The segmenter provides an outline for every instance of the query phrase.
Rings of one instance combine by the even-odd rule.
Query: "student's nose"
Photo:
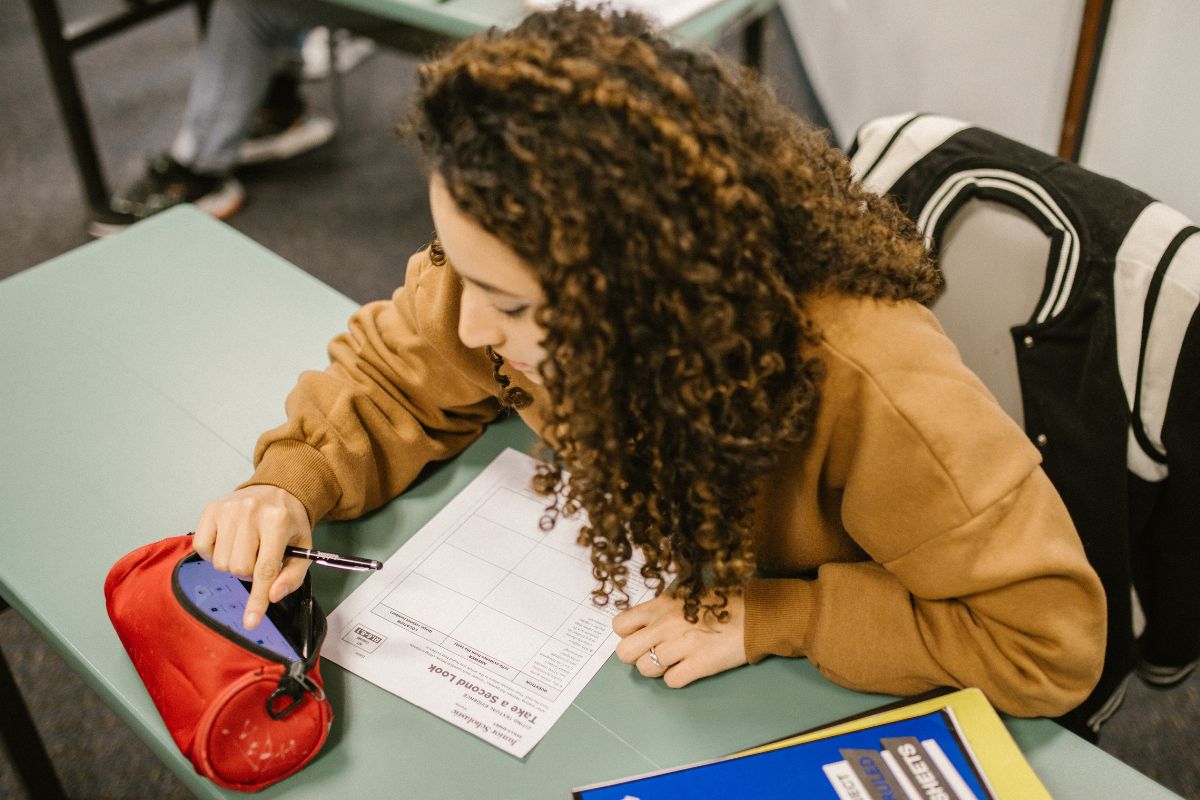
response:
[[[488,346],[496,347],[503,343],[503,337],[500,327],[496,324],[494,312],[472,287],[465,287],[462,295],[458,326],[458,336],[465,346],[472,349]]]

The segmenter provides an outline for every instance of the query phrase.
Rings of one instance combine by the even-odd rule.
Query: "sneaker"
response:
[[[330,51],[329,42],[331,34],[335,41],[335,55],[337,72],[341,74],[349,72],[375,52],[376,46],[374,41],[368,38],[352,36],[343,31],[331,31],[326,27],[318,27],[311,30],[305,39],[301,49],[303,65],[303,77],[307,80],[322,80],[330,76]]]
[[[227,219],[244,204],[245,192],[241,183],[231,176],[202,175],[194,172],[165,154],[151,160],[145,175],[129,187],[111,198],[108,209],[95,215],[88,228],[90,235],[101,237],[117,232],[140,220],[182,203],[191,203],[219,219]]]
[[[251,165],[291,158],[314,149],[330,141],[336,132],[336,124],[332,119],[300,109],[297,114],[285,123],[278,117],[272,117],[262,112],[257,117],[246,140],[241,145],[238,158],[239,165]]]
[[[287,70],[282,70],[273,75],[262,103],[257,111],[239,151],[238,165],[249,165],[291,158],[313,149],[329,141],[336,131],[336,125],[331,119],[309,112],[300,89],[299,76]]]

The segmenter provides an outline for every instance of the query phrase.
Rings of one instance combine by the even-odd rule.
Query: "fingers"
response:
[[[301,558],[288,558],[287,563],[282,566],[269,555],[269,550],[265,547],[259,551],[259,558],[253,571],[252,584],[243,623],[246,628],[253,629],[258,625],[265,613],[269,604],[279,602],[287,595],[301,586],[311,562]]]
[[[284,548],[293,533],[289,528],[286,512],[257,492],[245,490],[235,493],[218,504],[218,535],[214,550],[214,567],[246,579],[252,578],[261,560],[260,551],[265,550],[275,561],[276,565],[282,562]]]
[[[702,654],[689,651],[689,643],[682,638],[654,645],[653,659],[649,648],[638,657],[633,662],[641,675],[648,678],[662,678],[665,685],[671,688],[681,688],[700,678],[712,674],[715,670],[706,668],[705,659]]]
[[[656,632],[646,628],[642,628],[619,641],[616,647],[616,653],[619,659],[626,664],[635,664],[649,648],[659,642],[660,638]]]
[[[281,601],[285,596],[300,587],[312,562],[302,558],[287,558],[279,575],[271,585],[268,594],[269,601],[273,603]]]
[[[625,637],[644,627],[663,614],[665,607],[677,603],[672,598],[666,595],[662,595],[654,599],[637,605],[623,611],[614,617],[612,623],[614,631],[620,636]]]
[[[265,557],[271,555],[271,551],[269,528],[260,521],[258,525],[240,525],[235,528],[227,558],[227,563],[215,565],[243,579],[253,578],[257,583],[257,574]],[[283,545],[281,545],[275,562],[276,573],[283,556]]]
[[[271,587],[280,573],[280,563],[273,560],[263,552],[253,571],[253,580],[249,597],[246,604],[243,623],[246,628],[252,629],[257,626],[266,612],[269,602],[268,594]]]
[[[203,511],[192,541],[193,550],[206,560],[211,561],[213,554],[213,548],[217,530],[213,506],[209,505]]]
[[[662,678],[665,685],[671,688],[681,688],[700,678],[713,674],[721,670],[713,668],[702,636],[686,635],[674,639],[657,643],[653,648],[658,664],[650,655],[649,648],[636,659],[634,663],[640,674],[648,678]]]
[[[623,638],[616,647],[618,657],[623,663],[634,664],[648,651],[649,647],[671,637],[671,632],[667,629],[685,621],[678,609],[679,602],[667,596],[661,596],[628,609],[615,616],[612,623],[614,631]]]
[[[208,506],[202,513],[193,547],[203,557],[209,558],[216,569],[250,580],[252,584],[243,622],[247,628],[255,628],[265,614],[269,602],[277,602],[302,583],[308,564],[304,559],[294,559],[285,567],[283,563],[285,547],[289,544],[311,545],[311,528],[306,510],[297,498],[277,487],[255,485],[238,490]]]
[[[671,688],[682,688],[694,681],[715,673],[713,670],[702,668],[700,660],[692,658],[683,660],[675,664],[662,676],[664,684]]]
[[[661,677],[673,667],[680,662],[684,654],[682,650],[677,644],[678,640],[672,641],[660,641],[653,646],[653,657],[649,647],[635,662],[635,666],[642,675],[649,678]]]
[[[277,602],[301,584],[309,562],[303,559],[288,559],[293,563],[287,571],[283,569],[285,547],[295,538],[282,529],[263,526],[258,536],[238,537],[235,549],[240,549],[245,542],[249,544],[245,551],[237,554],[253,560],[252,584],[244,622],[246,628],[254,628],[265,613],[269,602]],[[238,563],[236,559],[231,562],[231,572],[237,573]],[[304,541],[304,546],[310,545],[311,541]],[[296,561],[303,562],[299,567]]]
[[[738,595],[729,598],[729,619],[723,623],[702,620],[697,623],[688,623],[682,614],[682,603],[667,597],[661,597],[628,610],[614,618],[613,629],[623,636],[616,649],[618,657],[625,663],[634,665],[644,677],[661,679],[670,688],[680,688],[700,679],[746,663],[744,643],[744,599]],[[653,646],[655,658],[649,657]]]

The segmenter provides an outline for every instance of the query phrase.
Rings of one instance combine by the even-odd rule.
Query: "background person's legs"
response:
[[[191,86],[183,123],[170,152],[177,162],[200,174],[218,174],[230,171],[236,163],[240,146],[279,66],[288,60],[296,61],[301,40],[306,30],[321,21],[303,15],[303,10],[283,0],[219,0],[213,5],[207,34]]]
[[[369,35],[395,39],[397,33],[411,30],[370,15],[309,0],[218,0],[213,5],[207,35],[190,91],[184,122],[170,153],[176,160],[198,173],[213,174],[230,171],[238,161],[238,151],[273,78],[285,63],[299,77],[302,61],[300,50],[305,32],[317,26],[345,28]]]
[[[137,181],[113,195],[108,211],[95,214],[88,231],[94,235],[103,236],[181,202],[190,202],[223,220],[237,211],[243,204],[246,192],[231,173],[238,164],[292,157],[327,142],[335,132],[332,120],[301,115],[298,126],[268,131],[256,147],[245,148],[248,136],[271,85],[281,85],[281,67],[299,75],[301,64],[300,49],[305,32],[321,24],[388,36],[399,26],[366,14],[306,0],[218,0],[213,5],[206,34],[190,86],[183,122],[168,153],[152,159],[145,174]]]

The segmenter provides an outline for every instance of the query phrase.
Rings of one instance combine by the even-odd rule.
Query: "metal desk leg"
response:
[[[73,25],[70,33],[66,30],[57,0],[28,0],[58,103],[68,134],[74,158],[84,189],[86,201],[95,209],[103,209],[108,205],[109,194],[73,61],[74,52],[111,37],[186,3],[192,3],[196,9],[201,30],[205,28],[210,0],[132,0],[124,5],[122,10],[82,25]]]
[[[56,0],[28,0],[37,29],[57,100],[66,126],[77,169],[84,187],[86,199],[93,208],[101,209],[106,207],[109,194],[102,172],[89,120],[72,60],[72,50],[64,38],[62,17]]]
[[[49,800],[65,800],[67,796],[63,789],[2,652],[0,652],[0,733],[19,777],[31,797]],[[8,607],[0,598],[0,613]]]

